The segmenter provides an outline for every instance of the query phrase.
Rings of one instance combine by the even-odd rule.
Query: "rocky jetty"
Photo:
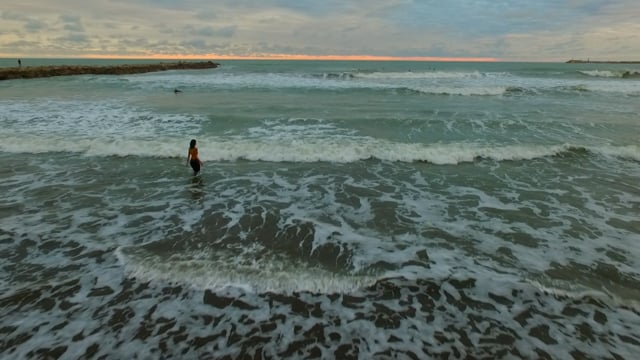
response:
[[[601,61],[581,60],[572,59],[567,61],[566,62],[566,63],[573,64],[640,64],[640,61]]]
[[[172,70],[191,70],[216,68],[220,65],[211,61],[197,62],[181,62],[146,64],[129,64],[106,66],[63,65],[59,66],[14,67],[10,68],[0,68],[0,80],[39,78],[59,76],[82,75],[121,75],[163,71]]]

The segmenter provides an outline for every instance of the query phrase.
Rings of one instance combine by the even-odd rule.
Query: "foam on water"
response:
[[[281,257],[271,257],[262,255],[257,258],[245,254],[239,259],[236,254],[220,251],[214,253],[182,254],[177,258],[164,259],[148,254],[141,253],[140,248],[121,247],[117,249],[116,255],[123,266],[128,276],[145,281],[165,281],[170,283],[185,284],[198,288],[219,291],[233,286],[248,292],[262,293],[267,292],[288,293],[306,291],[321,293],[348,293],[373,284],[378,278],[365,275],[336,274],[317,267],[310,267],[303,264],[294,264],[288,259]]]
[[[404,80],[409,79],[474,79],[485,77],[488,75],[487,74],[483,74],[478,71],[466,72],[457,72],[435,71],[419,72],[407,71],[405,72],[384,72],[362,73],[358,73],[354,76],[361,78],[372,79],[400,79]],[[508,74],[502,73],[501,75],[509,76]]]
[[[226,286],[241,286],[254,291],[291,289],[330,292],[349,289],[353,290],[376,279],[395,276],[419,278],[438,271],[433,265],[430,270],[406,261],[427,248],[431,260],[437,253],[432,246],[457,246],[474,258],[485,258],[485,263],[496,262],[491,267],[502,268],[501,261],[518,272],[531,272],[543,275],[554,264],[566,264],[574,262],[591,266],[600,262],[607,263],[617,256],[625,257],[625,262],[615,265],[623,277],[637,278],[639,274],[634,269],[638,255],[631,245],[637,235],[630,234],[622,224],[634,222],[633,216],[627,214],[639,197],[619,194],[629,198],[616,209],[581,188],[579,179],[537,185],[526,182],[526,178],[498,177],[496,187],[505,191],[488,192],[475,187],[451,185],[441,189],[434,188],[434,182],[415,173],[414,180],[405,182],[400,186],[385,180],[390,171],[374,166],[370,170],[376,174],[376,180],[361,182],[353,178],[341,179],[342,189],[334,187],[337,181],[325,176],[306,175],[301,183],[285,177],[256,173],[235,179],[227,175],[217,186],[224,184],[225,192],[218,191],[214,204],[224,204],[232,199],[239,203],[231,209],[213,217],[222,216],[223,231],[197,225],[215,215],[201,211],[183,228],[203,236],[203,242],[186,236],[168,242],[179,244],[187,240],[194,242],[179,258],[162,259],[146,248],[159,246],[153,243],[121,248],[118,255],[131,276],[191,284],[200,288],[222,288]],[[271,226],[277,226],[283,234],[313,234],[307,252],[311,257],[292,262],[288,254],[283,261],[276,249],[268,250],[269,242],[257,247],[249,241]],[[328,263],[342,263],[344,274],[336,277],[309,262],[317,251],[330,248],[340,249]],[[226,237],[236,232],[233,228],[244,229],[227,240],[243,249],[233,255],[225,255]],[[388,234],[381,215],[404,219],[394,224],[398,229]],[[234,183],[241,184],[249,180],[252,188],[266,190],[257,192],[232,191]],[[354,205],[347,205],[342,200],[362,191],[366,192]],[[599,251],[604,238],[615,240],[607,251]],[[296,252],[307,247],[302,236],[292,247]],[[255,272],[274,274],[273,281],[261,279]],[[282,277],[284,268],[295,269],[295,275]],[[372,269],[378,269],[374,277],[360,277]],[[613,286],[603,290],[614,294],[622,291]],[[324,274],[311,281],[307,275],[314,272]],[[390,193],[378,191],[377,186],[392,189]],[[237,256],[238,263],[221,263]],[[580,248],[574,248],[574,238],[579,238]],[[208,248],[214,244],[224,246],[220,249]],[[574,201],[585,202],[581,206],[571,205]],[[248,222],[261,226],[245,228]],[[353,224],[370,224],[364,229]],[[254,213],[255,206],[260,206],[264,209]],[[532,194],[530,198],[522,198],[527,193]],[[318,194],[317,186],[325,189]],[[270,216],[273,208],[280,209]],[[265,235],[268,240],[275,235]]]
[[[215,104],[216,98],[167,95],[175,103],[156,105],[167,98],[141,92],[180,84],[182,73],[154,74],[122,78],[93,77],[68,85],[66,92],[88,79],[92,86],[121,87],[125,94],[116,99],[76,96],[0,100],[0,184],[0,319],[0,357],[15,358],[319,358],[633,358],[640,350],[640,271],[638,207],[640,203],[636,103],[623,96],[593,95],[598,85],[619,91],[635,82],[615,78],[553,79],[469,71],[470,77],[393,72],[388,75],[323,77],[308,68],[304,74],[230,74],[211,72],[201,77],[186,75],[185,81],[203,81],[200,89],[229,90],[234,94]],[[517,97],[449,98],[392,91],[428,86],[455,89],[466,81],[472,89],[517,85],[524,89],[543,89]],[[201,176],[193,177],[185,162],[187,139],[196,136],[205,165]],[[386,92],[304,92],[296,89],[327,86],[346,89],[361,85]],[[57,79],[12,84],[26,95],[30,86],[55,88]],[[272,107],[274,85],[278,97],[292,96],[299,106]],[[247,99],[262,99],[267,103],[244,104]],[[300,88],[284,84],[300,78]],[[234,93],[238,79],[245,87]],[[582,84],[587,91],[569,89]]]
[[[492,96],[521,94],[536,95],[543,93],[574,93],[578,91],[587,91],[636,95],[640,95],[640,84],[635,81],[626,81],[615,76],[608,78],[579,79],[543,78],[522,78],[505,72],[483,73],[477,71],[467,72],[450,71],[356,72],[331,76],[312,76],[296,73],[239,73],[222,71],[204,75],[171,73],[154,74],[143,76],[136,76],[128,78],[130,85],[142,89],[172,90],[174,86],[196,89],[209,89],[213,88],[230,89],[311,89],[332,91],[365,90],[391,91],[395,93],[406,91],[418,94],[433,95]]]
[[[640,145],[629,145],[625,146],[605,146],[597,147],[592,150],[597,153],[611,157],[616,157],[638,161],[640,161]]]
[[[231,140],[221,139],[217,137],[199,137],[201,158],[206,161],[233,161],[242,160],[276,162],[326,162],[351,163],[374,158],[387,161],[413,162],[420,161],[440,165],[452,165],[471,162],[484,158],[499,161],[529,160],[560,155],[583,150],[611,157],[640,161],[640,148],[634,145],[620,146],[590,146],[586,147],[569,144],[549,145],[497,145],[491,146],[468,143],[455,143],[430,145],[411,143],[397,143],[365,137],[337,137],[331,138],[318,138],[296,139],[284,138],[255,140],[238,138]],[[130,156],[172,158],[184,157],[184,140],[177,140],[176,137],[147,139],[96,138],[89,139],[52,136],[45,136],[5,133],[1,138],[0,150],[9,153],[30,153],[67,152],[80,153],[86,156]]]
[[[200,131],[203,118],[197,115],[183,114],[160,114],[147,110],[140,109],[125,102],[109,100],[87,101],[80,100],[72,101],[47,99],[35,101],[0,101],[1,110],[0,117],[6,130],[14,132],[11,136],[20,136],[57,135],[61,137],[78,138],[120,137],[125,136],[135,138],[152,138],[159,135],[193,134]]]
[[[632,74],[636,74],[636,78],[639,73],[635,71],[631,70],[584,70],[580,71],[577,71],[581,74],[591,77],[614,78],[623,78]]]
[[[392,349],[396,354],[442,354],[455,351],[471,356],[494,354],[500,349],[517,349],[520,356],[534,357],[542,351],[560,357],[574,352],[576,327],[595,335],[580,346],[592,356],[608,354],[611,350],[624,357],[634,352],[633,326],[638,324],[637,294],[618,295],[614,289],[597,289],[584,282],[580,291],[564,288],[544,272],[554,263],[575,262],[589,266],[600,261],[614,263],[621,273],[637,279],[637,236],[616,226],[616,220],[633,221],[581,186],[580,179],[537,184],[535,178],[506,171],[510,178],[502,178],[497,168],[476,167],[473,173],[494,172],[498,183],[493,191],[460,179],[461,174],[428,174],[401,164],[369,163],[367,177],[345,176],[341,169],[309,169],[303,176],[255,169],[245,173],[225,173],[203,185],[203,191],[216,194],[194,203],[175,180],[161,178],[142,195],[127,178],[149,181],[136,172],[77,192],[83,163],[70,173],[54,163],[44,163],[37,182],[16,174],[3,182],[7,202],[24,204],[26,211],[2,219],[3,259],[15,258],[26,246],[22,262],[35,278],[20,289],[10,288],[8,279],[3,280],[3,317],[10,356],[32,357],[34,349],[54,349],[51,344],[65,345],[64,356],[94,351],[98,354],[179,354],[197,357],[214,350],[217,356],[238,354],[254,346],[231,340],[231,330],[244,339],[259,331],[263,354],[289,358],[288,345],[315,335],[325,354],[338,356],[341,342],[360,341],[356,347],[362,356],[373,356]],[[312,239],[309,254],[325,249],[328,261],[313,264],[314,257],[297,259],[278,246],[294,238],[294,250],[305,248],[305,239]],[[63,268],[55,278],[46,278],[47,270],[64,264],[81,269],[81,275],[69,278]],[[617,263],[599,251],[603,237],[625,261]],[[56,189],[60,192],[37,204],[34,191]],[[575,225],[578,215],[601,233],[592,235]],[[101,209],[78,199],[100,193]],[[339,262],[344,251],[349,255],[341,271],[329,270],[329,264]],[[588,199],[586,207],[573,206],[571,198]],[[502,214],[532,214],[526,222]],[[627,207],[640,201],[639,197],[629,195]],[[579,250],[566,240],[580,239]],[[224,336],[206,342],[207,338],[223,332]],[[267,233],[276,226],[276,241]],[[544,201],[536,200],[536,192],[545,195]],[[161,343],[174,340],[171,350]],[[541,279],[557,286],[542,285]],[[313,351],[301,345],[301,352]],[[26,332],[30,337],[17,341]]]

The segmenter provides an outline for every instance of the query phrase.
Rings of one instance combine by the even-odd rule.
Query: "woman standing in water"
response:
[[[194,176],[198,174],[200,170],[201,165],[203,164],[199,159],[198,154],[198,150],[196,146],[196,140],[192,139],[190,142],[187,159],[187,164],[190,164],[192,168],[194,171]]]

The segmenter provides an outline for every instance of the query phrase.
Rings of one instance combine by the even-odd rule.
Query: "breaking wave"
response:
[[[581,71],[577,71],[581,74],[590,77],[613,78],[640,78],[640,72],[627,70],[585,70]]]
[[[509,161],[528,160],[553,156],[565,156],[586,153],[592,153],[604,156],[640,161],[640,147],[636,145],[618,146],[578,146],[569,144],[549,145],[484,145],[469,143],[430,144],[410,143],[401,143],[364,137],[338,136],[334,138],[314,138],[302,140],[282,139],[273,140],[265,139],[234,139],[202,138],[201,157],[205,161],[237,161],[241,160],[271,162],[298,162],[302,163],[321,162],[349,163],[372,159],[396,162],[424,162],[440,165],[452,165],[471,162],[481,159],[491,159],[497,161]],[[131,156],[165,158],[182,158],[185,152],[184,142],[168,138],[151,140],[121,139],[108,138],[71,140],[65,137],[30,136],[3,138],[0,147],[0,151],[11,153],[34,153],[63,152],[80,153],[86,156]]]

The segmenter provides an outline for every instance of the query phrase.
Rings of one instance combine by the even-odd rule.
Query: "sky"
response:
[[[613,60],[640,60],[640,0],[17,0],[4,2],[0,8],[0,57],[117,58],[288,58],[403,59],[452,59],[518,61],[564,61],[570,59]]]

